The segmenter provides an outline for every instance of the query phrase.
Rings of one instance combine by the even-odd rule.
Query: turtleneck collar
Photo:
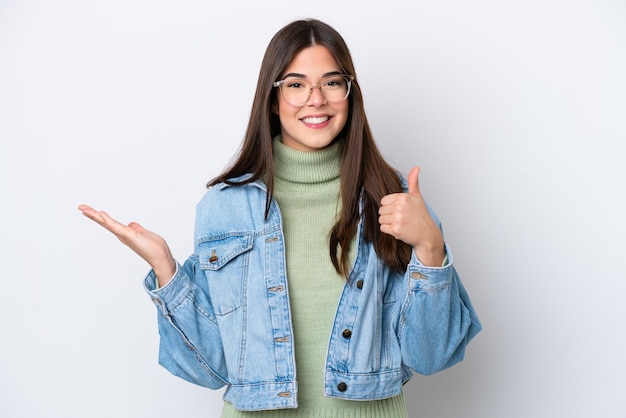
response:
[[[275,178],[289,183],[308,184],[324,183],[329,181],[338,179],[340,170],[340,140],[337,140],[327,147],[318,151],[308,152],[295,150],[283,144],[279,135],[273,139],[273,147]]]

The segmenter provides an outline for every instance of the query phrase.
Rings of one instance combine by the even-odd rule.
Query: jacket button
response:
[[[360,290],[362,290],[363,286],[363,280],[358,280],[356,283],[356,287]]]
[[[349,339],[351,337],[352,333],[350,329],[344,329],[342,333],[342,335],[345,339]]]
[[[337,386],[338,391],[343,392],[345,392],[347,389],[347,384],[344,382],[340,382]]]

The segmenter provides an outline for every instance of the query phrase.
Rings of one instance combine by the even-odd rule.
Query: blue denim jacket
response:
[[[285,251],[280,211],[274,200],[265,220],[266,187],[260,180],[243,186],[217,185],[209,189],[198,205],[195,230],[195,251],[177,271],[169,283],[157,291],[155,274],[151,271],[145,281],[146,288],[158,309],[160,341],[159,363],[172,373],[193,383],[214,389],[227,386],[224,399],[240,410],[259,410],[297,407],[297,379],[285,262]],[[380,261],[371,245],[362,240],[361,224],[358,231],[356,260],[342,292],[329,338],[325,370],[325,395],[350,400],[376,400],[398,395],[413,371],[427,375],[449,367],[463,359],[466,345],[482,328],[452,263],[452,255],[447,247],[447,265],[437,268],[423,266],[414,254],[404,274],[395,273]]]

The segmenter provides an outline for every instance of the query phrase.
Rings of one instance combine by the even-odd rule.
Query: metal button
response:
[[[340,382],[337,386],[337,390],[341,392],[345,392],[347,389],[347,384],[344,382]]]
[[[363,286],[363,280],[358,280],[356,283],[356,287],[360,290],[362,290]]]
[[[215,250],[212,250],[211,257],[210,255],[209,261],[210,263],[214,263],[217,262],[218,258],[218,257]]]
[[[352,333],[353,332],[349,329],[344,329],[342,333],[342,335],[345,339],[349,339],[351,337]]]

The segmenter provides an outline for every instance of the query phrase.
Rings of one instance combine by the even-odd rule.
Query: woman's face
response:
[[[279,116],[281,126],[282,142],[287,146],[300,151],[313,151],[325,148],[334,140],[344,127],[348,116],[349,103],[348,99],[338,102],[328,102],[319,87],[314,87],[307,102],[300,106],[294,106],[286,102],[280,91],[277,95],[277,109],[273,109]],[[324,46],[313,46],[302,50],[296,55],[284,73],[283,77],[296,74],[310,83],[317,83],[328,75],[341,73],[341,69],[329,51]]]

